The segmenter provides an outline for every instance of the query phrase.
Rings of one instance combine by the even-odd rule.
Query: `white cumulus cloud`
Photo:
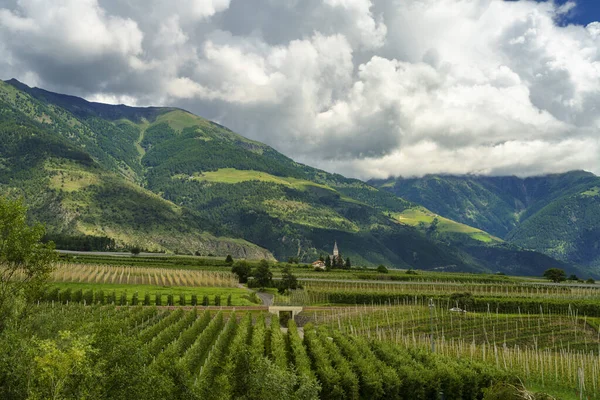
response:
[[[227,126],[248,137],[266,142],[294,159],[329,170],[363,178],[434,173],[466,173],[530,175],[581,168],[600,173],[600,22],[585,26],[559,23],[578,9],[575,1],[558,6],[553,2],[482,0],[184,0],[175,2],[158,0],[120,2],[115,0],[0,0],[0,73],[51,89],[114,102],[121,100],[140,105],[177,105]]]

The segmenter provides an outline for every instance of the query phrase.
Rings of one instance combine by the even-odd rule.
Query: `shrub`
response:
[[[204,294],[202,304],[204,306],[208,306],[209,304],[209,298],[206,294],[205,296]]]
[[[197,306],[198,304],[198,298],[196,294],[192,294],[191,299],[191,305],[193,306]]]
[[[145,293],[144,298],[144,305],[147,306],[151,305],[151,297],[149,293]]]
[[[159,293],[157,293],[155,297],[155,305],[160,306],[162,305],[162,295]]]
[[[60,300],[60,290],[59,288],[55,288],[48,292],[47,295],[46,299],[49,301],[54,301],[59,302]]]
[[[126,292],[122,292],[120,296],[119,303],[119,305],[124,306],[128,305],[127,304],[127,294]]]
[[[221,296],[219,295],[215,295],[215,298],[214,303],[215,301],[215,306],[220,306],[221,304]]]
[[[167,297],[167,305],[169,306],[173,306],[174,304],[174,298],[173,294],[169,294]]]
[[[83,300],[83,290],[81,289],[77,290],[72,294],[72,301],[77,303],[81,303]]]
[[[131,305],[136,306],[139,304],[139,299],[138,292],[135,292],[132,297],[131,301]]]
[[[90,305],[93,304],[94,300],[94,294],[93,290],[87,290],[83,295],[83,300],[84,300],[86,305]]]
[[[185,294],[180,294],[179,297],[179,303],[181,306],[185,306],[186,305],[186,301]]]
[[[227,298],[227,306],[232,306],[232,297],[230,293]]]
[[[64,304],[66,304],[68,302],[72,301],[72,292],[70,288],[69,288],[61,292],[60,293],[60,301]]]
[[[380,273],[388,273],[388,270],[384,265],[380,264],[377,268],[377,272]]]
[[[105,294],[103,290],[100,290],[100,291],[96,293],[96,303],[104,305],[106,302],[106,298]]]

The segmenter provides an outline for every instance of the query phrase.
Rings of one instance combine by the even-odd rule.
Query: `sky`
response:
[[[16,78],[32,86],[115,104],[177,106],[220,123],[245,136],[268,144],[295,160],[329,171],[363,179],[439,173],[530,176],[579,169],[600,173],[600,1],[466,0],[177,0],[0,0],[0,79]]]

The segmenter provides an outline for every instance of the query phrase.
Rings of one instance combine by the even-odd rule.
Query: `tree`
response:
[[[566,275],[564,270],[557,268],[549,268],[551,269],[547,269],[543,274],[543,278],[544,277],[556,283],[558,283],[566,280]]]
[[[130,250],[131,254],[135,256],[139,255],[141,251],[141,248],[138,246],[132,246]]]
[[[588,278],[586,281],[587,284],[595,284],[595,280],[592,278]]]
[[[332,267],[332,263],[331,258],[328,254],[325,260],[325,265],[326,269],[330,269]]]
[[[292,289],[298,289],[298,281],[296,276],[292,274],[291,266],[287,265],[282,269],[282,279],[279,285],[278,290],[281,295],[287,290]]]
[[[346,267],[348,269],[350,269],[352,266],[350,258],[348,257],[346,260],[345,268]]]
[[[247,283],[248,281],[248,277],[250,276],[251,272],[251,268],[247,261],[243,260],[241,260],[234,263],[231,271],[237,275],[239,280],[239,283]]]
[[[57,258],[57,254],[54,250],[54,243],[50,242],[46,244],[41,243],[44,233],[44,228],[39,224],[28,226],[26,222],[26,208],[20,200],[10,200],[0,196],[0,331],[2,331],[9,317],[25,310],[25,305],[30,304],[39,298],[44,290]]]
[[[271,285],[272,279],[272,273],[270,270],[269,263],[264,259],[259,262],[258,266],[254,272],[253,275],[259,287],[267,287]]]
[[[575,275],[577,274],[571,274],[567,279],[568,280],[573,281],[577,281],[580,279]]]
[[[388,273],[388,270],[384,265],[380,264],[377,268],[377,272],[382,273]]]
[[[226,257],[225,262],[227,264],[232,265],[234,261],[231,255],[228,254]]]

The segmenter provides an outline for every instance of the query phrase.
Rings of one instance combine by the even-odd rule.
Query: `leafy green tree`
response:
[[[292,274],[291,266],[287,265],[282,269],[282,279],[278,287],[278,292],[282,294],[287,290],[292,289],[298,289],[298,281],[296,276]]]
[[[586,280],[586,283],[589,284],[595,284],[595,280],[592,278],[590,278]]]
[[[352,266],[350,258],[349,257],[346,259],[345,268],[350,269]]]
[[[468,292],[455,292],[457,293],[452,293],[450,297],[450,301],[452,305],[464,309],[473,309],[475,301],[472,293]]]
[[[235,262],[233,266],[231,271],[237,275],[239,280],[239,283],[247,283],[248,281],[248,277],[250,276],[251,272],[251,268],[248,262],[244,260],[240,260],[240,261]]]
[[[567,279],[567,280],[574,281],[578,281],[579,279],[576,274],[571,274]]]
[[[228,254],[225,260],[225,263],[230,265],[233,264],[234,261],[231,255],[229,254]]]
[[[141,248],[138,246],[132,246],[130,250],[131,254],[135,256],[139,255],[141,251]]]
[[[332,263],[331,258],[328,254],[327,257],[325,259],[325,265],[326,269],[330,269],[332,267]]]
[[[32,392],[32,398],[44,398],[53,399],[81,397],[85,398],[93,394],[81,389],[84,381],[93,382],[92,378],[99,379],[93,363],[94,355],[98,352],[92,346],[91,336],[78,336],[68,331],[60,331],[58,340],[48,339],[35,342],[37,355],[34,359],[33,372],[32,376],[35,382],[31,387]]]
[[[42,244],[41,240],[44,235],[44,228],[40,225],[28,226],[26,222],[26,208],[20,200],[11,200],[0,196],[0,332],[4,327],[8,318],[22,312],[26,311],[26,306],[41,297],[58,256],[55,252],[53,243]]]
[[[388,273],[388,270],[384,265],[380,264],[377,268],[377,272],[380,273]]]
[[[557,268],[549,268],[551,269],[547,269],[543,274],[543,277],[552,281],[556,283],[558,283],[566,280],[566,275],[564,270]]]
[[[270,270],[269,263],[264,259],[259,262],[257,269],[252,273],[259,287],[267,287],[271,285],[272,279],[272,273]]]

